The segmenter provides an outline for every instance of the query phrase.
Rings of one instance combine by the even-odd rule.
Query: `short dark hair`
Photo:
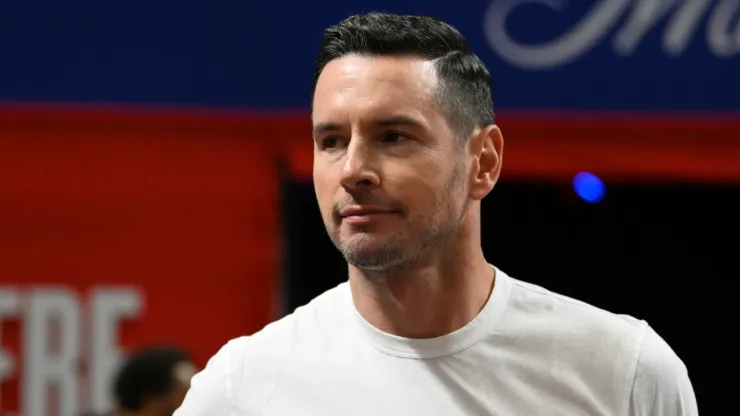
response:
[[[325,30],[314,78],[314,87],[324,67],[331,61],[349,55],[372,56],[417,56],[434,62],[439,84],[435,99],[447,116],[451,128],[460,136],[467,137],[473,129],[495,123],[491,90],[491,75],[483,63],[469,48],[467,41],[457,29],[440,20],[424,16],[409,16],[378,12],[354,15]]]
[[[153,398],[162,396],[170,392],[173,386],[174,374],[174,369],[178,364],[191,361],[188,354],[176,348],[163,346],[164,347],[154,347],[142,350],[134,354],[128,359],[120,370],[114,382],[114,393],[117,403],[123,410],[132,411],[140,411],[147,401]]]

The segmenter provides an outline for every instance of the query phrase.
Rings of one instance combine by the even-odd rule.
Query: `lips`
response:
[[[378,207],[371,207],[353,206],[340,210],[340,216],[345,223],[356,225],[369,224],[398,212]]]
[[[378,207],[370,207],[354,206],[353,206],[342,209],[340,212],[340,216],[344,218],[349,217],[357,217],[368,216],[378,214],[387,214],[392,213],[392,211]]]

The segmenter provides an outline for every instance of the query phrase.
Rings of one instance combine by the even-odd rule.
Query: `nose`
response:
[[[356,138],[349,143],[342,168],[341,179],[341,184],[347,191],[358,191],[364,189],[372,189],[380,186],[380,178],[377,171],[376,160],[371,147],[361,139]]]

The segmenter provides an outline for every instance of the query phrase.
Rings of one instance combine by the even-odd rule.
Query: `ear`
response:
[[[499,128],[495,125],[489,125],[482,129],[476,131],[470,141],[473,158],[470,189],[470,197],[476,200],[481,200],[490,193],[498,180],[501,171],[503,151],[503,137]]]

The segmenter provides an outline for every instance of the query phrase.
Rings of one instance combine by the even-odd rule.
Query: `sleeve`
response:
[[[698,416],[698,410],[694,391],[685,365],[665,341],[652,329],[652,328],[647,327],[637,366],[632,388],[630,403],[630,416]]]
[[[204,369],[192,378],[190,388],[182,404],[173,416],[230,416],[234,414],[234,393],[238,387],[240,376],[240,356],[246,337],[230,341],[211,358]]]

